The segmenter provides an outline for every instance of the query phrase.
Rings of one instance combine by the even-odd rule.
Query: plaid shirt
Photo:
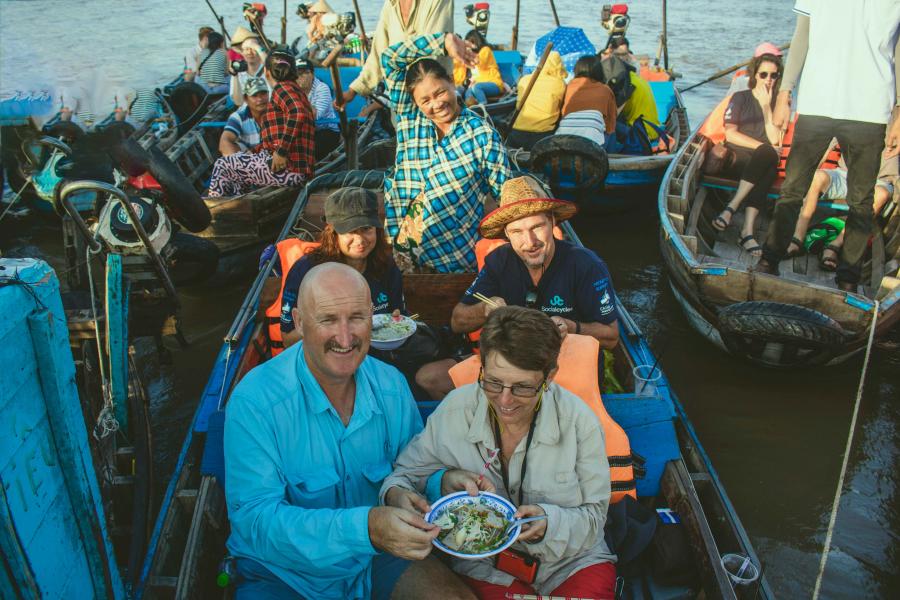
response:
[[[396,163],[394,173],[384,180],[386,228],[392,239],[396,238],[401,223],[410,204],[420,193],[424,194],[423,233],[421,245],[421,261],[439,272],[460,272],[477,270],[474,247],[478,238],[477,227],[484,213],[484,202],[489,196],[498,197],[503,183],[511,174],[505,147],[499,135],[485,120],[463,107],[450,132],[440,140],[435,125],[421,113],[406,90],[404,81],[407,67],[419,59],[443,53],[444,33],[424,36],[389,47],[381,57],[388,93],[398,118]]]
[[[305,93],[295,81],[278,82],[272,91],[271,99],[262,119],[261,143],[258,149],[264,149],[273,153],[280,148],[286,151],[288,162],[286,170],[299,173],[310,179],[313,174],[315,162],[314,147],[315,131],[311,107]]]

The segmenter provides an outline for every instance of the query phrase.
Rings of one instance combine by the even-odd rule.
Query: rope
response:
[[[94,438],[99,441],[119,429],[119,424],[115,417],[109,381],[107,377],[101,343],[101,334],[99,326],[91,264],[91,255],[102,253],[102,249],[94,253],[88,245],[86,249],[86,263],[90,294],[92,315],[97,343],[98,363],[100,371],[102,395],[104,405],[97,419],[93,432]]]
[[[16,202],[17,202],[27,186],[33,182],[30,175],[23,185],[16,194],[2,214],[0,214],[0,221],[4,220],[3,219],[12,208]]]
[[[812,595],[812,600],[817,600],[819,595],[829,554],[838,511],[851,449],[857,422],[858,414],[863,394],[867,370],[869,365],[880,306],[880,302],[875,299],[874,312],[869,334],[863,366],[851,420],[839,478],[834,498],[818,573]]]

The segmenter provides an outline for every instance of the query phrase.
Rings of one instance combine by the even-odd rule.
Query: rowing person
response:
[[[515,305],[538,309],[550,316],[564,336],[568,333],[589,335],[597,339],[603,349],[612,349],[618,344],[619,333],[615,291],[605,263],[591,250],[554,238],[554,227],[574,215],[578,209],[573,203],[550,198],[537,180],[529,175],[507,180],[501,191],[500,207],[486,216],[479,226],[480,234],[487,239],[507,239],[510,243],[497,246],[486,258],[477,278],[453,310],[450,327],[457,333],[471,333],[482,327],[492,310],[498,306]],[[416,382],[437,401],[454,388],[447,371],[457,362],[451,358],[426,364],[416,375]],[[479,301],[478,296],[488,298],[489,302]]]
[[[445,599],[475,598],[458,577],[431,554],[433,540],[441,530],[422,519],[428,503],[409,495],[392,507],[378,506],[379,489],[401,450],[424,426],[407,383],[396,369],[366,355],[371,340],[372,306],[369,288],[363,276],[350,266],[328,262],[311,270],[303,280],[299,295],[303,341],[249,372],[236,387],[227,406],[224,439],[226,498],[231,530],[227,546],[239,578],[236,600],[267,598],[296,599],[307,598],[349,599],[426,598],[437,588]]]

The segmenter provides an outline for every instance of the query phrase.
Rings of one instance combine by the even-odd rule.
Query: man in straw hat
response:
[[[510,243],[498,247],[488,255],[477,278],[453,310],[450,324],[454,332],[469,333],[481,328],[490,312],[498,306],[515,305],[538,309],[550,316],[564,334],[573,333],[592,336],[598,340],[602,348],[612,349],[618,342],[619,334],[615,292],[606,265],[593,251],[553,237],[555,225],[572,217],[578,211],[575,204],[549,197],[536,179],[528,175],[508,180],[502,185],[500,206],[481,221],[479,232],[486,239],[507,239]],[[440,399],[454,388],[447,371],[456,361],[449,359],[425,365],[416,376],[416,381],[435,399]],[[480,301],[475,295],[490,298],[490,303]]]

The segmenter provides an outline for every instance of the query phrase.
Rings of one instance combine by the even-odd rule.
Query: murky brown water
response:
[[[620,296],[647,335],[712,460],[763,561],[772,587],[783,598],[808,597],[814,582],[861,368],[861,358],[830,369],[796,372],[764,370],[727,357],[691,330],[669,288],[659,252],[655,198],[645,197],[639,210],[625,215],[581,218],[574,225],[585,243],[596,250],[609,264]],[[199,25],[213,23],[204,2],[180,3],[95,1],[86,3],[0,0],[0,91],[27,90],[91,81],[99,105],[111,101],[113,88],[159,84],[175,75]],[[900,351],[880,350],[874,352],[822,598],[900,598],[900,502],[897,491],[900,456]],[[250,279],[229,286],[183,290],[183,323],[192,346],[184,351],[173,347],[174,362],[151,387],[159,485],[165,485],[223,336],[250,283]],[[791,3],[783,0],[708,3],[701,0],[669,1],[669,60],[688,85],[747,57],[758,41],[788,42],[792,30]],[[661,2],[631,2],[633,22],[629,35],[634,51],[655,52]],[[586,12],[581,0],[556,1],[562,24],[581,23],[595,44],[606,40],[599,26],[599,3]],[[58,233],[46,227],[34,231],[3,232],[0,247],[39,245],[58,264]],[[520,48],[526,48],[552,21],[545,1],[523,0]],[[692,121],[695,126],[728,88],[725,80],[685,94]],[[513,3],[493,2],[491,41],[505,42],[513,19]],[[239,2],[214,1],[231,30],[237,25]],[[360,0],[368,30],[373,27],[380,1]],[[350,0],[329,0],[335,10],[353,10]],[[456,1],[457,30],[465,30],[461,1]],[[289,37],[301,33],[301,24],[292,16]]]

